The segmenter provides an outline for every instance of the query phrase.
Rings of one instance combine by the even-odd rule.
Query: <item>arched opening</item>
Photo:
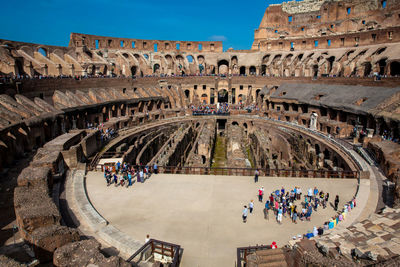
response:
[[[228,74],[229,68],[229,64],[227,60],[220,60],[218,63],[218,70],[219,74],[224,74],[222,75]]]
[[[394,61],[392,63],[391,61],[390,68],[390,72],[391,76],[396,76],[400,75],[400,62]]]
[[[222,89],[218,91],[218,102],[221,103],[227,103],[228,101],[228,91],[226,89]]]
[[[187,99],[190,99],[190,90],[185,90],[184,92]]]
[[[146,58],[144,59],[149,59],[149,58],[148,54],[144,54],[142,55]]]
[[[372,66],[370,62],[365,62],[364,64],[363,62],[364,68],[364,77],[368,77],[370,75],[372,68]]]
[[[316,78],[318,77],[318,65],[313,65],[313,77]]]
[[[317,144],[315,144],[315,151],[317,156],[321,153],[320,146]]]
[[[330,159],[330,153],[328,149],[325,149],[323,153],[324,155],[324,159]]]
[[[186,57],[189,63],[193,63],[193,59],[194,60],[193,56],[189,55]]]
[[[327,60],[329,64],[328,67],[328,75],[332,70],[334,60],[335,62],[335,57],[333,56],[332,56],[327,59]]]
[[[129,55],[127,53],[123,53],[123,56],[128,59]]]
[[[158,52],[158,45],[156,42],[154,45],[154,52]]]
[[[238,126],[239,125],[238,122],[234,121],[232,123],[233,126]]]
[[[241,67],[240,68],[240,75],[245,75],[246,73],[246,68],[247,67],[243,66]]]
[[[48,54],[46,49],[42,48],[40,48],[39,47],[38,52],[44,56],[45,57],[47,57]]]
[[[238,103],[241,104],[243,100],[243,94],[239,94],[238,97]]]
[[[259,94],[261,90],[259,89],[257,89],[256,92],[256,98],[258,101]]]
[[[249,71],[250,75],[256,75],[256,67],[254,66],[250,66]]]
[[[134,76],[135,76],[137,71],[137,67],[136,66],[132,66],[131,69],[131,75]]]
[[[378,63],[379,69],[379,73],[380,75],[384,75],[385,74],[386,62],[386,58],[379,60]]]
[[[154,64],[153,69],[153,73],[157,73],[160,68],[160,65],[158,64]]]
[[[207,102],[208,98],[207,94],[202,94],[201,97],[201,103],[204,104],[209,104]]]
[[[261,73],[262,75],[266,75],[267,65],[263,64],[261,67]]]

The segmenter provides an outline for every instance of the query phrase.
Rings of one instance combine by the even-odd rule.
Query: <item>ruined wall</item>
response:
[[[306,0],[295,2],[285,2],[280,5],[270,5],[266,10],[259,27],[255,32],[255,39],[252,48],[254,50],[273,50],[308,49],[315,48],[315,40],[324,48],[347,47],[358,45],[365,45],[375,43],[389,43],[399,41],[399,30],[398,25],[400,19],[398,15],[400,8],[397,0],[379,1],[375,0],[363,1],[322,1]]]

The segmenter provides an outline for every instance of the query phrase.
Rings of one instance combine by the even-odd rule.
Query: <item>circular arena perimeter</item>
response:
[[[252,176],[221,176],[161,174],[153,175],[143,183],[136,183],[130,188],[111,185],[107,188],[102,172],[89,172],[86,177],[86,186],[90,200],[96,210],[113,226],[136,240],[143,242],[147,233],[153,238],[170,242],[181,245],[184,249],[181,266],[234,266],[236,259],[236,248],[249,245],[262,244],[269,244],[275,240],[279,246],[285,245],[294,236],[305,234],[315,226],[321,226],[337,213],[333,209],[334,196],[338,193],[343,200],[352,199],[357,189],[357,179],[324,179],[268,177],[260,177],[259,182],[255,184]],[[300,221],[296,224],[292,223],[288,215],[279,225],[271,211],[269,215],[269,221],[264,219],[263,210],[265,201],[261,203],[257,198],[258,189],[264,185],[267,194],[274,189],[279,189],[283,186],[288,189],[299,186],[304,190],[315,186],[331,195],[330,203],[326,209],[320,208],[313,212],[311,221]],[[255,202],[253,214],[249,214],[247,223],[243,223],[241,216],[243,205],[247,205],[252,198]],[[300,206],[300,200],[295,203]]]
[[[222,175],[213,175],[212,169],[205,168],[210,175],[192,174],[196,172],[206,173],[202,168],[170,168],[159,166],[160,174],[153,174],[141,184],[135,177],[132,187],[107,185],[102,170],[103,165],[92,166],[94,171],[74,171],[67,183],[67,192],[71,208],[81,225],[80,227],[103,242],[105,246],[112,246],[118,249],[123,257],[127,258],[143,245],[147,234],[152,238],[180,245],[183,249],[180,256],[182,266],[233,266],[236,262],[237,247],[271,244],[274,240],[280,246],[286,245],[295,236],[302,235],[316,227],[321,226],[338,213],[334,209],[334,197],[340,195],[340,207],[356,196],[360,209],[353,211],[342,225],[344,227],[351,225],[355,220],[363,217],[362,211],[370,212],[366,204],[376,192],[370,193],[370,179],[361,179],[366,166],[362,159],[335,142],[331,139],[299,126],[252,116],[211,116],[193,117],[189,116],[178,120],[163,120],[153,125],[125,129],[120,136],[111,141],[95,158],[94,162],[121,161],[132,158],[129,153],[136,150],[135,155],[136,159],[149,152],[152,156],[149,163],[160,162],[160,155],[167,154],[174,158],[178,155],[163,152],[163,146],[153,144],[161,132],[169,134],[171,129],[176,132],[174,136],[183,137],[189,130],[181,131],[187,127],[197,129],[198,134],[191,137],[200,145],[204,132],[211,132],[204,125],[210,124],[215,126],[217,138],[224,135],[229,136],[230,141],[236,138],[232,132],[238,127],[245,133],[239,141],[245,142],[246,136],[256,132],[260,129],[277,138],[277,133],[286,133],[285,140],[289,140],[289,136],[294,135],[315,147],[315,144],[325,145],[331,153],[340,158],[335,164],[346,165],[347,171],[343,170],[345,175],[354,174],[353,178],[343,179],[340,170],[333,173],[328,171],[322,172],[293,170],[269,170],[261,168],[259,181],[255,183],[252,168],[216,168]],[[330,197],[326,210],[321,206],[312,214],[311,221],[299,221],[295,225],[288,216],[283,218],[282,224],[278,224],[274,215],[270,211],[268,220],[264,219],[263,209],[265,201],[271,192],[283,187],[290,190],[298,185],[305,194],[309,188],[317,187],[320,191],[329,192]],[[241,215],[244,205],[248,205],[251,200],[255,202],[253,214],[249,214],[247,223],[243,223]],[[262,185],[265,189],[264,202],[258,202],[258,190]],[[121,154],[120,147],[131,144],[137,149],[127,149]],[[172,145],[166,145],[176,152],[181,149]],[[304,199],[294,202],[299,208]],[[160,150],[150,150],[151,144]],[[279,142],[279,149],[284,150],[284,146]],[[282,155],[281,162],[289,161]],[[180,144],[175,138],[173,144]]]

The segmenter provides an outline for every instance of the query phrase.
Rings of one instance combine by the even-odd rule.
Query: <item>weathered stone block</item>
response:
[[[51,226],[39,228],[32,232],[29,241],[31,243],[34,245],[34,250],[36,258],[42,263],[52,261],[54,251],[58,248],[68,243],[77,241],[80,239],[79,232],[75,229],[70,228],[65,226],[55,225],[51,225]]]
[[[100,251],[101,244],[93,239],[91,239],[67,244],[63,246],[58,248],[54,253],[53,262],[55,266],[62,267],[89,266],[87,265],[92,264],[98,266],[107,266],[116,267],[118,266],[125,267],[132,266],[126,262],[122,259],[118,257],[114,257],[106,258],[104,256]]]
[[[36,186],[40,184],[43,185],[47,185],[49,189],[51,189],[53,184],[53,177],[51,173],[51,169],[48,167],[36,168],[32,168],[34,167],[30,166],[26,168],[25,168],[18,177],[18,181],[17,179],[18,186],[23,187],[23,186],[32,187]]]
[[[61,216],[55,204],[49,196],[47,185],[37,185],[39,186],[28,188],[30,187],[16,187],[14,193],[14,204],[17,224],[21,230],[21,234],[24,239],[27,239],[30,233],[31,233],[36,229],[41,227],[60,223]]]

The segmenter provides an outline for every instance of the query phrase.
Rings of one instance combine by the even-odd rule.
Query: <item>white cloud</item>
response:
[[[222,35],[212,35],[214,36],[210,36],[209,39],[209,40],[214,41],[227,41],[227,37],[226,37]]]

